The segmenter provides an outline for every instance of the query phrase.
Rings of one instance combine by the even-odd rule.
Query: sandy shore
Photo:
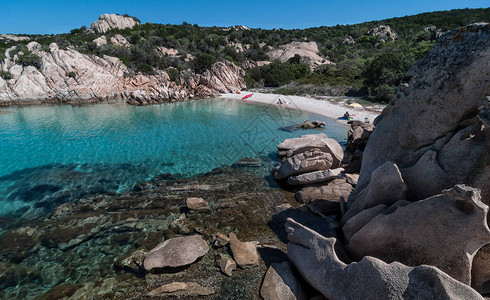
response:
[[[359,108],[348,106],[347,101],[340,101],[330,100],[336,97],[326,97],[320,100],[302,96],[288,96],[276,94],[262,93],[258,93],[254,92],[252,97],[245,100],[245,102],[254,102],[273,105],[278,105],[276,104],[280,98],[282,102],[286,102],[282,106],[287,108],[300,110],[318,114],[331,118],[339,122],[346,124],[347,120],[340,120],[337,118],[342,117],[347,110],[351,114],[355,114],[354,120],[358,120],[365,121],[366,117],[371,123],[377,115],[379,115],[383,107],[381,106],[377,106],[366,108]],[[241,100],[244,96],[253,93],[251,92],[242,91],[241,94],[224,94],[219,97],[221,98]]]

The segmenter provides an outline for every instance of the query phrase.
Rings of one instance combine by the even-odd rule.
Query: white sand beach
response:
[[[347,101],[338,101],[332,100],[337,97],[326,97],[321,100],[303,96],[290,96],[277,94],[261,93],[253,92],[253,96],[243,101],[247,103],[255,102],[264,104],[277,105],[279,98],[284,104],[280,106],[291,109],[295,109],[318,114],[331,118],[346,125],[347,121],[338,119],[340,117],[342,117],[347,110],[351,114],[356,114],[353,118],[355,120],[365,121],[366,119],[373,123],[374,118],[381,113],[383,106],[371,106],[366,108],[362,107],[356,107],[348,106]],[[241,94],[222,94],[219,98],[234,99],[241,100],[245,95],[252,94],[252,92],[242,91]]]

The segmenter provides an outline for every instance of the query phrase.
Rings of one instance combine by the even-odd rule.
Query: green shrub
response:
[[[76,73],[73,71],[71,71],[67,73],[68,77],[73,78],[75,79],[76,77]]]
[[[170,68],[166,70],[166,71],[169,76],[171,81],[172,81],[176,83],[180,76],[180,72],[175,68]]]
[[[42,67],[42,58],[37,55],[30,52],[28,52],[23,55],[20,55],[17,60],[16,63],[21,65],[24,66],[33,66],[38,69],[41,69]]]
[[[138,64],[136,69],[137,71],[147,75],[155,75],[156,73],[152,66],[146,63],[141,63],[139,64]]]
[[[196,73],[202,73],[211,68],[211,67],[215,62],[215,58],[211,55],[207,53],[203,53],[196,56],[192,63],[193,68]]]
[[[9,80],[13,78],[12,74],[10,72],[6,71],[0,70],[0,77],[4,79],[5,80]]]

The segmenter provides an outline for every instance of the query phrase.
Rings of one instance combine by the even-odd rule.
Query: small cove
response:
[[[118,102],[83,105],[50,105],[5,108],[0,115],[0,209],[3,215],[24,218],[31,218],[43,215],[62,203],[78,200],[85,195],[112,192],[127,192],[137,183],[167,173],[179,178],[187,178],[208,172],[223,166],[229,166],[246,157],[259,159],[262,166],[253,170],[259,177],[267,177],[275,163],[276,145],[286,138],[295,137],[305,134],[323,132],[342,143],[347,135],[348,128],[328,118],[305,112],[231,100],[210,99],[139,107]],[[281,127],[297,124],[309,119],[325,121],[327,125],[325,130],[281,131]]]

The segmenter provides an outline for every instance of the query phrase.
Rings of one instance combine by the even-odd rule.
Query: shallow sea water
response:
[[[179,177],[189,177],[208,172],[221,166],[231,165],[245,157],[262,159],[262,167],[256,170],[262,176],[268,176],[275,162],[276,147],[283,139],[307,134],[323,132],[340,142],[345,142],[348,128],[328,118],[304,112],[232,100],[210,99],[139,107],[118,102],[83,105],[55,105],[3,108],[0,117],[0,214],[19,217],[29,217],[42,215],[61,203],[77,200],[86,195],[111,191],[122,192],[130,190],[134,184],[164,173],[169,173]],[[327,125],[325,130],[316,129],[287,132],[279,128],[300,123],[308,119],[325,121]]]

